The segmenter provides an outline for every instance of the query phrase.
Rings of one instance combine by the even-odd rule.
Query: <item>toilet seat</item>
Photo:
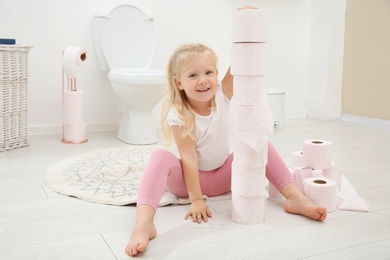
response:
[[[108,74],[109,79],[116,82],[132,84],[144,85],[149,84],[149,85],[162,84],[166,81],[166,76],[165,72],[161,70],[147,69],[138,69],[124,68],[119,69],[111,69]]]
[[[101,40],[102,50],[110,68],[146,68],[150,67],[154,55],[155,43],[154,34],[152,28],[152,24],[148,17],[141,10],[134,6],[130,5],[120,5],[112,10],[108,15],[104,23],[101,34]]]

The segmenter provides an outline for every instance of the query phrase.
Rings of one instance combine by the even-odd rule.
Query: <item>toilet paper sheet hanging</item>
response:
[[[266,165],[268,160],[268,155],[267,150],[268,152],[267,146],[265,149],[261,151],[257,151],[252,148],[250,142],[248,145],[248,142],[252,139],[248,138],[247,140],[245,139],[240,138],[240,136],[235,136],[234,141],[234,161],[240,165],[244,167],[262,167]],[[263,141],[266,142],[266,140]]]

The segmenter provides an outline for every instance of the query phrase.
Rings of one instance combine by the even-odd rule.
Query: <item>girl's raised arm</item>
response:
[[[232,76],[230,72],[230,68],[229,66],[228,70],[225,75],[221,82],[222,86],[222,89],[225,96],[230,100],[233,96],[233,74]]]

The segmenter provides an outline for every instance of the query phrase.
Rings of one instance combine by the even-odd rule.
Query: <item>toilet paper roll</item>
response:
[[[303,146],[303,166],[308,167],[315,169],[324,169],[332,167],[331,148],[332,143],[328,141],[322,140],[305,140]]]
[[[302,167],[303,165],[303,152],[301,151],[294,151],[292,154],[292,167]]]
[[[261,9],[243,9],[239,10],[235,10],[233,13],[232,22],[232,42],[266,42],[267,34],[267,12]]]
[[[64,107],[73,108],[82,108],[83,106],[84,95],[84,91],[80,90],[75,91],[65,90],[64,91]]]
[[[244,167],[262,167],[266,165],[268,160],[268,145],[262,150],[261,151],[257,151],[252,148],[249,144],[246,143],[249,141],[245,141],[238,137],[234,137],[234,159],[236,163]]]
[[[231,191],[238,195],[243,196],[257,196],[264,195],[266,191],[265,190],[266,177],[265,176],[265,166],[252,168],[250,167],[244,167],[240,165],[233,161],[232,164],[232,174],[231,187]]]
[[[303,185],[305,179],[313,177],[313,169],[305,167],[295,167],[294,170],[294,179],[296,184],[302,193],[305,193],[304,187],[304,183]]]
[[[71,77],[76,77],[79,67],[85,64],[87,59],[87,52],[84,48],[75,46],[72,46],[68,47],[64,50],[62,62],[64,71],[67,76]]]
[[[313,177],[324,177],[323,174],[323,170],[318,169],[314,169],[313,172]]]
[[[257,196],[253,197],[246,197],[238,195],[232,192],[232,207],[231,212],[233,221],[243,224],[255,224],[264,221],[265,217],[266,195]]]
[[[265,77],[256,75],[252,76],[242,76],[238,75],[233,78],[233,93],[234,91],[233,101],[235,105],[250,106],[255,106],[261,104],[261,96],[267,95],[266,90]]]
[[[335,181],[322,177],[315,177],[311,178],[304,179],[305,194],[308,198],[316,204],[325,207],[327,210],[327,212],[332,212],[336,210],[338,202],[337,189],[337,185]]]
[[[331,179],[337,183],[337,187],[339,191],[341,190],[341,186],[342,172],[336,168],[334,160],[333,162],[332,160],[332,167],[325,169],[322,170],[323,176],[329,179]]]
[[[243,106],[235,105],[233,108],[233,115],[234,119],[233,124],[233,134],[237,135],[248,134],[254,134],[260,137],[264,137],[269,138],[272,134],[274,129],[272,112],[269,105],[267,97],[263,96],[260,101],[260,104],[256,106]]]
[[[233,76],[239,75],[264,75],[265,71],[265,63],[266,43],[233,43],[231,51],[231,69],[230,71]]]
[[[70,142],[81,142],[86,140],[86,124],[82,124],[80,125],[64,125],[64,140]]]
[[[63,123],[66,125],[81,125],[85,123],[84,120],[84,115],[83,108],[76,108],[64,107],[63,112]]]

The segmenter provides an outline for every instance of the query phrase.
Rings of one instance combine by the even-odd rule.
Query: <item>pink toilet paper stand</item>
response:
[[[62,137],[61,142],[65,144],[80,144],[88,142],[88,140],[86,137],[84,140],[80,141],[70,141],[65,139],[65,124],[63,121],[62,126]],[[76,83],[76,78],[67,76],[68,90],[72,91],[76,91],[77,90]],[[65,77],[64,68],[62,65],[62,110],[64,114],[64,93],[65,89],[64,85]],[[83,58],[86,59],[86,56]]]

